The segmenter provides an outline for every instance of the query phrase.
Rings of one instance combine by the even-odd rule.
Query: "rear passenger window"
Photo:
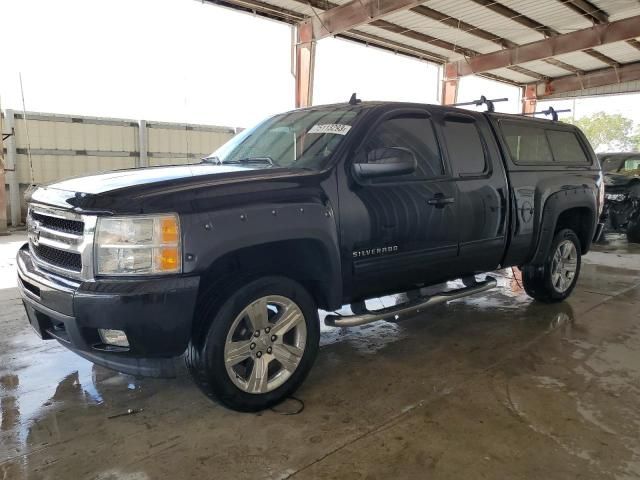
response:
[[[635,171],[640,170],[640,157],[634,157],[626,160],[624,166],[623,171]]]
[[[476,125],[473,119],[453,118],[447,118],[445,121],[444,135],[450,162],[454,165],[456,171],[462,175],[466,175],[483,174],[486,170],[486,162],[483,145]]]
[[[507,144],[511,158],[516,164],[538,164],[553,163],[553,158],[544,129],[539,127],[526,125],[519,123],[501,122],[503,134]]]
[[[558,163],[588,163],[588,160],[574,132],[554,130],[547,130],[547,133],[554,159]]]
[[[366,152],[385,147],[400,147],[408,149],[416,155],[417,163],[417,169],[413,174],[386,178],[375,179],[376,183],[388,181],[410,180],[430,178],[444,175],[444,169],[432,122],[427,115],[412,114],[399,116],[385,120],[377,126],[373,134],[369,137],[364,146]]]

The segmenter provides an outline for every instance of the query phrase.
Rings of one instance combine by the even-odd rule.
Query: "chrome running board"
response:
[[[474,285],[446,292],[442,292],[429,296],[424,296],[398,305],[377,310],[366,310],[361,314],[347,316],[333,315],[327,315],[324,321],[327,326],[342,327],[352,327],[366,324],[380,320],[384,320],[393,317],[416,313],[425,308],[489,290],[497,286],[497,282],[495,278],[487,276],[485,280]]]

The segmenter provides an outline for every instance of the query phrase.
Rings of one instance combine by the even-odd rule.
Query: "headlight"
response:
[[[625,193],[615,194],[610,194],[608,193],[604,195],[607,200],[615,201],[619,201],[618,202],[626,200],[627,195]]]
[[[97,224],[95,246],[96,266],[98,275],[130,275],[179,273],[181,269],[181,253],[179,217],[173,213],[163,215],[118,217],[100,217]]]

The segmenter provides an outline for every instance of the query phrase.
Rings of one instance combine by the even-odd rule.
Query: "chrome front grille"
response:
[[[52,265],[53,265],[76,272],[81,272],[82,268],[82,264],[81,257],[79,253],[65,251],[50,247],[46,245],[38,244],[40,245],[32,245],[32,249],[38,258],[43,260]]]
[[[79,220],[74,220],[65,218],[55,217],[33,211],[31,214],[31,218],[39,223],[44,227],[70,234],[82,235],[84,231],[84,223]]]
[[[93,278],[93,237],[95,229],[96,217],[78,214],[74,212],[39,205],[31,204],[28,211],[27,222],[27,230],[29,246],[36,263],[41,268],[73,278],[87,280]]]

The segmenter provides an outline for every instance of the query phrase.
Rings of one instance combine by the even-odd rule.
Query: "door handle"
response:
[[[454,203],[455,201],[456,200],[452,197],[445,197],[442,195],[437,195],[427,201],[428,204],[436,207],[437,208],[444,208],[445,205]]]

